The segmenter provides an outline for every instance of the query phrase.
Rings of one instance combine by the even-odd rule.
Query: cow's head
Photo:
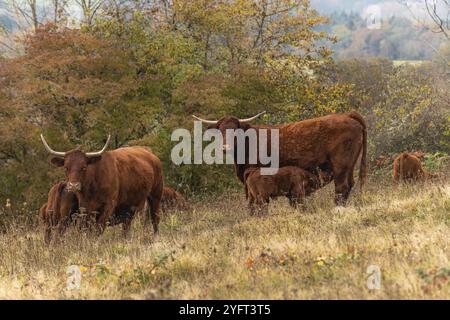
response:
[[[418,150],[411,153],[414,157],[415,156],[421,160],[423,160],[425,156],[425,154],[422,150]]]
[[[383,154],[379,156],[375,159],[375,167],[377,168],[381,168],[385,163],[385,162],[389,160],[389,156]]]
[[[226,130],[229,129],[235,130],[238,129],[243,129],[244,131],[251,127],[248,123],[265,113],[265,111],[263,111],[254,116],[248,118],[242,119],[232,116],[225,116],[218,120],[206,120],[196,116],[191,115],[196,119],[208,125],[208,129],[217,129],[221,132],[223,139],[223,150],[227,152],[230,148],[230,144],[226,140]]]
[[[102,150],[95,152],[84,152],[78,149],[62,152],[54,151],[47,143],[42,134],[41,135],[41,139],[47,151],[53,156],[50,161],[54,165],[60,167],[64,166],[67,183],[66,190],[72,192],[76,192],[81,191],[83,182],[85,179],[87,170],[89,165],[92,164],[101,159],[103,153],[106,149],[110,140],[110,134]]]

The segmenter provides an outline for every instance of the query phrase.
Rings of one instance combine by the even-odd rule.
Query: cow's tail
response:
[[[354,111],[353,111],[349,113],[349,116],[353,119],[359,122],[363,128],[363,140],[362,153],[360,165],[359,176],[360,190],[362,191],[363,186],[367,175],[367,126],[366,122],[362,116],[358,113]]]
[[[400,180],[405,179],[404,165],[405,159],[409,156],[405,153],[403,153],[400,158],[399,161],[399,172]]]

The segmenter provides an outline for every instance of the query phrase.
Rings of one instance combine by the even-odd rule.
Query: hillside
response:
[[[443,36],[432,32],[425,27],[414,22],[409,19],[395,16],[382,20],[379,29],[371,29],[367,28],[367,22],[361,18],[359,14],[353,13],[335,12],[330,15],[330,22],[320,29],[337,37],[338,42],[331,46],[335,58],[342,59],[375,57],[384,57],[393,60],[430,60],[436,55],[436,51],[444,49],[445,41]]]

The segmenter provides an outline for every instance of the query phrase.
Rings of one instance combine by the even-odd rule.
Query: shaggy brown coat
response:
[[[424,180],[427,178],[434,178],[435,175],[427,172],[422,168],[421,159],[423,159],[425,154],[419,151],[420,152],[404,152],[399,155],[394,159],[393,170],[393,184],[396,185],[401,181],[410,182]]]
[[[244,175],[246,195],[247,194],[250,213],[254,214],[255,204],[259,212],[267,212],[267,206],[270,200],[279,196],[286,196],[289,200],[290,205],[294,207],[303,203],[305,197],[309,195],[320,187],[320,182],[318,177],[303,169],[292,166],[280,167],[276,174],[272,175],[261,175],[260,168],[250,168],[246,170]]]

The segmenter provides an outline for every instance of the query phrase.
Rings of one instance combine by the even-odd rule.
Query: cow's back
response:
[[[114,159],[118,182],[119,189],[117,205],[126,204],[130,206],[140,206],[145,199],[150,195],[162,189],[162,166],[158,157],[147,147],[124,147],[109,152],[110,156]]]
[[[343,114],[335,114],[296,122],[279,127],[280,153],[280,166],[293,165],[306,169],[312,169],[321,164],[326,162],[328,157],[343,144],[355,144],[362,145],[363,141],[363,125],[355,116],[356,113],[345,113]]]

